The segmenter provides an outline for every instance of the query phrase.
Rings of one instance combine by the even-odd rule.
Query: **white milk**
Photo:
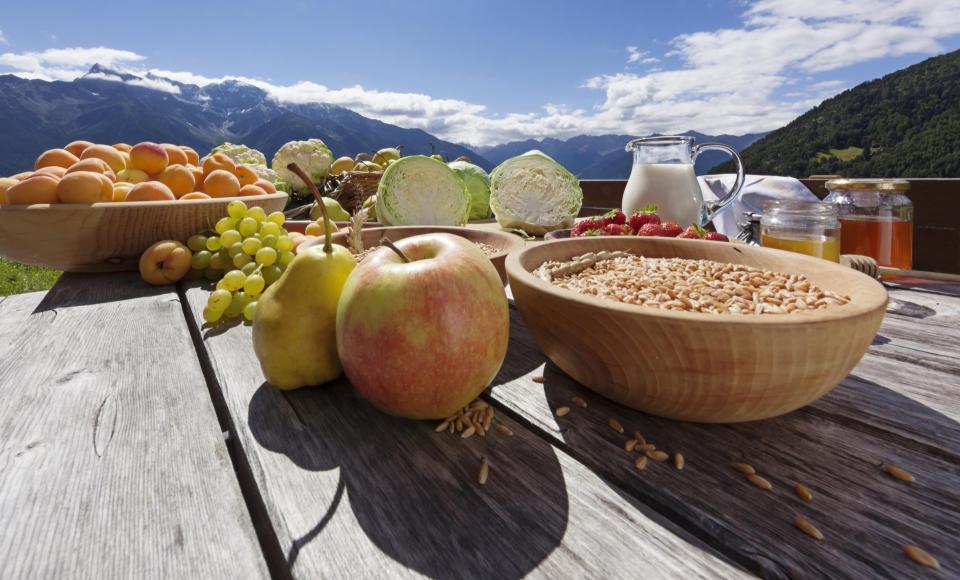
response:
[[[629,216],[635,210],[650,204],[657,205],[657,212],[662,222],[673,221],[685,228],[698,222],[702,204],[702,194],[692,164],[634,164],[633,168],[624,192],[621,209]]]

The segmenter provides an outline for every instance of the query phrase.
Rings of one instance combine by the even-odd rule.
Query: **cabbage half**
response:
[[[455,161],[447,164],[463,180],[471,199],[471,208],[469,218],[472,220],[489,218],[490,214],[489,198],[490,194],[490,180],[488,175],[481,167],[465,161]]]
[[[387,225],[462,225],[468,220],[470,211],[470,197],[462,180],[444,162],[425,156],[408,156],[391,163],[381,177],[376,197],[376,214],[381,222]]]
[[[520,229],[534,235],[542,235],[553,230],[572,227],[582,204],[582,192],[577,178],[550,157],[539,151],[533,150],[519,156],[508,159],[495,168],[491,174],[491,186],[490,205],[499,224],[506,229]]]

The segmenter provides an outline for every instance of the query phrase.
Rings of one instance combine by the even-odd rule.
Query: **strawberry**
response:
[[[621,225],[626,223],[627,219],[626,215],[619,209],[615,209],[605,213],[602,217],[604,227],[610,224],[614,224]]]
[[[582,236],[586,231],[594,229],[601,229],[604,225],[600,219],[594,218],[589,218],[577,222],[571,232],[571,236],[574,237]]]
[[[629,225],[633,230],[638,232],[642,226],[649,223],[660,224],[660,219],[656,213],[656,206],[651,205],[634,211],[628,220]]]
[[[629,226],[622,224],[611,223],[604,226],[603,231],[603,235],[617,236],[622,235],[629,235],[633,233]]]
[[[705,240],[716,241],[720,241],[729,242],[729,238],[725,235],[721,233],[717,232],[708,232],[704,237]]]
[[[667,222],[662,224],[662,228],[664,233],[660,235],[666,237],[676,237],[683,233],[683,229],[675,222]]]
[[[647,223],[642,226],[637,232],[637,236],[650,236],[659,237],[663,236],[663,227],[658,223]]]
[[[603,230],[599,228],[594,228],[596,229],[590,229],[585,231],[582,235],[587,237],[598,236],[604,235]]]
[[[693,239],[701,239],[707,233],[705,229],[699,226],[695,225],[690,225],[684,232],[677,236],[678,238]]]

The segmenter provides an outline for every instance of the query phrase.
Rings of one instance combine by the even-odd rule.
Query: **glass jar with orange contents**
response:
[[[795,252],[838,262],[840,254],[840,225],[837,218],[837,210],[835,205],[826,203],[788,200],[766,202],[761,221],[760,246]]]
[[[882,179],[835,179],[827,182],[826,186],[830,193],[824,201],[836,204],[841,227],[841,253],[846,254],[859,254],[873,257],[879,265],[910,270],[912,265],[913,225],[914,207],[906,193],[910,187],[910,183],[904,180]]]

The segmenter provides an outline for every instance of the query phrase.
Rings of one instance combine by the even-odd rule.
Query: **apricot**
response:
[[[142,278],[147,282],[154,285],[172,284],[183,278],[190,269],[191,264],[192,252],[180,242],[167,240],[158,242],[143,252],[139,264],[139,268]]]
[[[195,180],[195,191],[203,191],[203,184],[205,177],[204,173],[202,168],[192,165],[187,165],[188,169],[192,172]]]
[[[115,173],[122,171],[126,166],[123,154],[109,145],[103,145],[97,144],[86,148],[81,155],[81,159],[96,158],[101,159],[106,162]]]
[[[134,186],[135,184],[127,182],[118,182],[113,185],[113,201],[116,202],[125,201],[127,196]]]
[[[52,175],[40,173],[25,179],[5,190],[8,203],[12,205],[27,204],[51,204],[58,203],[59,199],[57,193],[58,179]]]
[[[189,161],[186,152],[176,145],[168,143],[161,143],[160,146],[163,147],[167,154],[168,158],[168,164],[171,165],[177,164],[182,165],[187,165]]]
[[[243,165],[237,165],[235,173],[242,186],[255,184],[258,179],[258,177],[254,171],[248,167]]]
[[[239,196],[245,196],[266,195],[266,191],[260,187],[256,185],[252,184],[248,184],[241,187],[238,193]]]
[[[198,166],[200,165],[200,160],[197,151],[192,148],[188,146],[180,146],[187,156],[188,161],[187,162],[189,165]]]
[[[102,174],[110,177],[112,181],[116,179],[116,176],[108,164],[101,159],[95,158],[87,158],[79,161],[66,170],[66,174],[82,171],[88,171]]]
[[[210,199],[210,196],[205,193],[201,192],[192,192],[186,194],[178,199],[183,200]]]
[[[94,145],[92,142],[84,140],[75,140],[70,143],[63,148],[79,158],[87,147]]]
[[[6,197],[6,190],[20,182],[12,178],[0,178],[0,205],[8,204]]]
[[[21,181],[33,175],[35,173],[32,171],[25,171],[11,176],[12,179],[17,179],[15,180]]]
[[[216,170],[225,170],[234,175],[236,171],[236,165],[231,158],[224,154],[218,152],[205,158],[202,163],[202,167],[205,175],[208,175]]]
[[[260,178],[253,184],[263,189],[267,193],[275,193],[277,192],[276,188],[274,184],[268,180]]]
[[[48,167],[43,167],[35,171],[34,173],[45,173],[53,175],[59,178],[61,178],[66,174],[67,170],[62,167],[58,166],[46,166]]]
[[[145,172],[139,169],[134,169],[126,169],[117,174],[117,180],[135,184],[150,180],[150,176]]]
[[[130,167],[131,160],[129,152],[121,151],[119,151],[124,161],[124,166],[126,167]]]
[[[125,201],[171,201],[176,199],[176,197],[167,185],[157,181],[147,181],[135,185],[126,196]]]
[[[195,178],[192,172],[185,165],[179,164],[173,164],[166,167],[159,177],[159,181],[167,185],[177,198],[194,191],[195,185]]]
[[[213,197],[230,197],[237,196],[240,190],[240,183],[236,176],[231,172],[219,168],[208,173],[204,181],[204,192]]]
[[[112,201],[114,192],[112,182],[101,173],[85,171],[76,171],[65,176],[60,181],[57,187],[58,198],[61,203],[67,203],[84,204],[105,201]]]
[[[158,174],[164,170],[170,162],[167,153],[163,146],[150,142],[142,142],[133,146],[130,152],[131,168],[139,169],[150,175]]]
[[[112,146],[119,151],[129,153],[132,148],[132,146],[126,143],[117,143],[113,145]]]
[[[51,166],[58,166],[65,169],[68,168],[79,160],[77,156],[64,149],[51,149],[42,153],[35,162],[34,167],[35,170]]]

